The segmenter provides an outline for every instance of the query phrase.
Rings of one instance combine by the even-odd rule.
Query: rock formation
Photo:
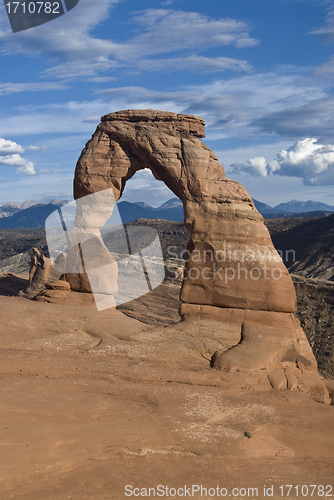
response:
[[[51,260],[43,255],[35,246],[32,250],[31,260],[31,264],[29,272],[29,285],[27,289],[28,294],[31,291],[36,290],[39,286],[44,284],[48,280],[51,268]]]
[[[265,370],[273,387],[278,388],[300,389],[310,393],[315,399],[328,402],[328,392],[318,376],[316,362],[304,333],[293,314],[296,307],[295,289],[288,272],[273,245],[268,231],[249,194],[243,186],[227,178],[216,156],[201,140],[204,136],[204,121],[199,117],[152,110],[129,110],[109,114],[103,117],[96,131],[82,152],[76,167],[74,183],[74,196],[78,203],[87,195],[112,188],[116,202],[121,196],[126,183],[138,170],[149,168],[156,179],[162,180],[184,204],[184,223],[191,235],[188,247],[189,253],[180,298],[182,304],[179,312],[184,321],[209,319],[221,321],[222,328],[228,330],[230,324],[240,332],[240,343],[227,350],[217,351],[212,358],[212,366],[229,371],[254,371]],[[101,228],[101,214],[86,214],[81,205],[77,216],[79,228]],[[67,279],[78,290],[78,278],[68,273]],[[106,207],[107,219],[113,208]]]

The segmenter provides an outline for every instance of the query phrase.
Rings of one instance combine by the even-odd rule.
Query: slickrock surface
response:
[[[292,314],[296,309],[296,297],[294,287],[288,272],[273,245],[268,231],[250,196],[243,186],[227,178],[216,156],[201,140],[204,135],[204,121],[197,117],[153,110],[128,110],[109,114],[104,117],[80,156],[76,167],[74,183],[74,196],[78,203],[76,224],[83,234],[100,229],[112,212],[113,205],[103,206],[103,190],[112,189],[116,201],[121,197],[126,182],[140,169],[150,168],[155,178],[163,181],[183,202],[186,228],[191,232],[188,247],[190,251],[180,296],[181,303],[180,313],[185,325],[193,320],[216,321],[224,332],[236,331],[238,336],[228,351],[218,348],[211,360],[212,366],[228,372],[265,372],[274,389],[288,388],[300,390],[325,403],[330,403],[329,393],[318,375],[316,362],[303,330]],[[67,274],[72,290],[88,292],[84,275]],[[101,201],[93,205],[88,202],[86,207],[84,197],[96,193]],[[79,254],[74,257],[79,261]]]
[[[229,496],[234,488],[258,488],[257,498],[264,499],[263,486],[274,486],[274,500],[281,499],[279,487],[283,485],[332,485],[334,449],[334,407],[316,402],[301,392],[283,389],[274,392],[264,373],[258,371],[254,385],[254,374],[228,373],[210,368],[210,356],[217,347],[226,348],[237,339],[237,330],[221,331],[221,323],[205,320],[154,326],[126,317],[121,311],[110,309],[98,313],[93,306],[88,307],[83,294],[71,292],[63,304],[38,302],[16,297],[0,296],[0,375],[1,379],[0,412],[0,464],[2,472],[0,479],[1,500],[105,500],[125,498],[125,486],[154,487],[165,485],[176,488],[194,485],[227,488]],[[209,496],[196,494],[193,498],[222,498],[216,494]],[[149,295],[141,300],[141,311],[149,302]],[[289,498],[297,499],[296,492],[292,491]],[[164,316],[160,303],[160,319]]]

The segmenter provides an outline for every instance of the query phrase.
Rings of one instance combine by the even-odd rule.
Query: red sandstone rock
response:
[[[106,115],[83,151],[77,163],[74,182],[74,195],[77,199],[112,187],[116,201],[120,198],[126,182],[138,170],[148,167],[156,178],[162,180],[184,203],[185,225],[191,234],[190,247],[192,253],[188,263],[180,301],[191,304],[202,304],[226,307],[287,312],[295,311],[296,303],[294,287],[286,269],[273,246],[267,229],[250,196],[243,186],[226,178],[225,173],[216,156],[200,139],[204,134],[204,123],[201,118],[151,110],[128,110]]]
[[[71,290],[70,286],[68,282],[63,280],[55,280],[53,281],[45,284],[45,287],[48,289],[53,290],[57,290],[70,291]]]
[[[316,363],[312,351],[298,322],[292,315],[296,308],[295,290],[288,272],[273,245],[268,231],[249,194],[243,186],[227,178],[216,156],[200,139],[204,134],[204,121],[197,117],[153,110],[128,110],[106,115],[82,152],[76,167],[74,183],[74,196],[77,201],[77,225],[83,231],[98,229],[112,212],[112,206],[96,207],[96,211],[85,208],[84,197],[88,195],[112,189],[116,201],[121,197],[125,184],[138,170],[149,168],[156,179],[162,180],[184,204],[184,223],[191,235],[189,244],[190,256],[186,266],[180,298],[182,302],[180,313],[183,320],[204,319],[222,321],[222,328],[229,329],[233,325],[240,328],[240,342],[230,349],[217,351],[211,361],[212,366],[227,371],[267,371],[270,382],[274,388],[300,389],[320,401],[329,403],[328,391],[318,376]],[[67,275],[73,289],[87,291],[85,276]]]

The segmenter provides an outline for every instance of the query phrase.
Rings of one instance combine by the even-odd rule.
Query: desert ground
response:
[[[0,448],[1,452],[1,499],[48,500],[102,500],[154,495],[162,497],[220,498],[226,496],[233,498],[320,498],[334,496],[334,407],[316,402],[298,391],[275,391],[261,374],[229,373],[210,368],[210,357],[216,349],[228,346],[217,325],[212,322],[190,322],[180,328],[177,311],[180,282],[167,279],[154,291],[120,308],[97,312],[91,294],[71,292],[64,297],[60,294],[49,302],[30,300],[20,295],[28,283],[26,277],[4,272],[0,278],[1,325],[0,330],[1,376]]]

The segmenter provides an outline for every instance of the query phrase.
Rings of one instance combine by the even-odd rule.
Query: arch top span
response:
[[[102,116],[101,122],[116,121],[126,121],[132,123],[145,123],[150,122],[162,125],[163,124],[173,123],[173,127],[179,132],[189,134],[199,138],[205,137],[205,123],[203,119],[197,116],[182,114],[178,114],[173,112],[159,111],[151,109],[147,109],[143,110],[127,110],[115,112]]]
[[[219,180],[226,179],[224,169],[216,156],[200,139],[205,136],[204,129],[204,121],[198,117],[148,109],[149,110],[129,110],[116,112],[103,116],[92,138],[86,145],[78,161],[74,181],[74,195],[75,199],[104,189],[113,188],[116,201],[120,197],[124,189],[126,181],[130,179],[136,171],[146,168],[151,170],[155,178],[164,181],[174,194],[183,200],[205,195],[206,191],[205,183],[209,180]]]

